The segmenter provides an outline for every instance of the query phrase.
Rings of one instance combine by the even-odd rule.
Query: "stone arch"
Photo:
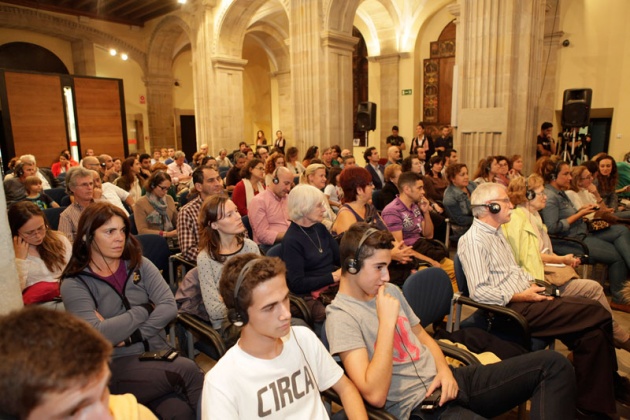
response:
[[[166,17],[160,21],[154,30],[149,43],[148,54],[148,64],[147,66],[148,74],[170,74],[174,50],[179,39],[182,34],[186,34],[192,45],[192,31],[186,22],[179,17],[171,15]]]
[[[285,42],[285,35],[279,31],[274,27],[265,22],[256,22],[247,30],[246,35],[251,36],[257,41],[270,59],[271,65],[273,71],[289,71],[290,63],[289,49]]]
[[[261,6],[269,3],[269,0],[242,0],[232,3],[224,9],[219,12],[218,23],[215,34],[212,55],[232,57],[241,57],[243,41],[246,33],[251,24],[252,19],[256,16]],[[277,4],[287,17],[289,13],[285,2],[278,1]]]
[[[93,43],[127,52],[130,59],[136,62],[146,74],[146,55],[142,50],[131,44],[110,34],[65,18],[31,9],[0,5],[0,27],[24,30],[43,34],[71,42],[88,40]]]
[[[0,46],[0,67],[9,69],[52,73],[69,74],[69,71],[61,59],[53,52],[39,45],[25,42],[10,42]]]

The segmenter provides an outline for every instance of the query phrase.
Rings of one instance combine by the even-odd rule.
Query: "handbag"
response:
[[[556,286],[561,286],[565,284],[570,280],[579,278],[578,274],[573,267],[566,265],[561,266],[555,265],[544,265],[544,279],[549,283]]]
[[[604,230],[610,228],[610,223],[605,220],[601,218],[595,218],[591,219],[584,219],[587,226],[588,230],[590,233]]]

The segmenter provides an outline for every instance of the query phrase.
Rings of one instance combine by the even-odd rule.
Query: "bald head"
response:
[[[391,162],[396,163],[400,158],[400,151],[399,147],[395,146],[392,146],[388,148],[388,160]]]

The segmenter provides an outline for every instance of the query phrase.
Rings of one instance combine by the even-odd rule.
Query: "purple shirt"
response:
[[[287,197],[279,198],[269,189],[268,189],[253,197],[249,205],[248,215],[253,232],[254,240],[257,244],[272,245],[275,241],[278,233],[284,233],[288,230],[290,223],[288,216]]]
[[[389,231],[393,232],[402,231],[404,244],[411,247],[417,240],[421,238],[423,217],[422,212],[418,205],[414,202],[409,209],[397,196],[392,202],[383,209],[382,213],[382,217],[387,225]]]

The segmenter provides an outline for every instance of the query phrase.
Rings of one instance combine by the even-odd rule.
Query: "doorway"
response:
[[[194,154],[197,150],[196,134],[195,123],[195,115],[180,115],[181,138],[182,150],[186,155],[186,158],[190,163]]]

